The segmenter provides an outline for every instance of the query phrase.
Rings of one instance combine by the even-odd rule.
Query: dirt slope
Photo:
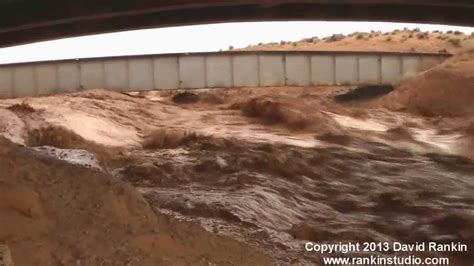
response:
[[[180,222],[153,212],[146,201],[130,186],[107,174],[39,156],[0,137],[0,242],[9,245],[15,265],[191,265],[210,265],[214,263],[221,265],[261,265],[268,264],[269,260],[257,251],[235,241],[208,233],[198,226]]]
[[[402,110],[426,116],[474,116],[474,50],[468,52],[462,53],[439,65],[410,79],[403,83],[393,92],[379,100],[377,104],[381,106],[396,110]]]

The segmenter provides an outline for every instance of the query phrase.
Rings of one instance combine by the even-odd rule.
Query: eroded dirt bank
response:
[[[318,254],[304,252],[302,243],[309,240],[317,242],[364,241],[397,241],[405,243],[436,241],[440,243],[461,242],[474,248],[474,125],[470,102],[474,102],[472,76],[472,55],[466,54],[410,79],[386,95],[364,100],[350,100],[359,92],[347,87],[267,88],[249,88],[218,90],[137,92],[128,94],[99,90],[47,97],[4,100],[0,101],[0,130],[3,136],[18,144],[33,148],[21,148],[6,141],[0,141],[1,190],[0,243],[7,243],[12,249],[13,257],[21,265],[31,265],[29,259],[37,259],[48,264],[70,263],[79,260],[88,265],[101,261],[111,264],[128,261],[135,265],[178,264],[219,264],[251,265],[299,263],[318,264],[321,260]],[[474,258],[470,252],[423,254],[416,255],[449,257],[455,266],[470,263]],[[423,80],[439,79],[426,87]],[[425,94],[432,105],[427,104],[423,97],[410,97]],[[422,107],[437,111],[426,113]],[[38,255],[24,258],[23,253]]]
[[[100,171],[91,170],[54,159],[20,147],[0,137],[0,242],[9,245],[15,265],[178,265],[193,264],[200,265],[221,264],[234,265],[251,264],[256,265],[267,264],[271,261],[259,252],[233,240],[208,233],[198,226],[180,222],[175,219],[154,212],[134,188],[115,178]]]
[[[375,102],[380,106],[430,117],[470,117],[474,116],[474,105],[472,101],[474,97],[474,49],[462,53],[433,68],[414,77],[401,84],[398,89]]]

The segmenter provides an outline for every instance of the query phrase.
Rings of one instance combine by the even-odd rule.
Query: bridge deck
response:
[[[302,20],[329,20],[413,22],[424,23],[451,24],[470,26],[474,26],[474,2],[470,0],[315,0],[311,1],[303,0],[228,0],[224,1],[196,0],[157,1],[141,0],[130,1],[126,0],[85,0],[79,1],[49,0],[37,1],[15,0],[0,1],[0,47],[50,39],[135,29],[208,23],[245,21]]]

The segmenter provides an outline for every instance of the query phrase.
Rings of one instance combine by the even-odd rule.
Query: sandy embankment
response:
[[[395,110],[400,110],[425,116],[462,117],[474,116],[474,105],[472,101],[474,97],[474,50],[462,53],[433,68],[410,79],[399,86],[396,91],[380,99],[380,105]]]
[[[143,197],[137,193],[135,189],[114,177],[104,173],[69,164],[36,154],[0,138],[0,228],[0,242],[9,245],[15,265],[157,265],[161,264],[172,265],[194,264],[199,265],[220,264],[256,265],[269,264],[269,259],[257,251],[233,240],[208,233],[198,226],[180,222],[153,211]]]

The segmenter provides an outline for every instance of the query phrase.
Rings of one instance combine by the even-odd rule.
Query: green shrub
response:
[[[365,34],[361,33],[359,33],[355,36],[357,37],[355,38],[359,40],[364,38]]]
[[[346,37],[342,34],[333,34],[333,35],[327,38],[326,41],[327,42],[334,42],[339,41],[344,39]]]
[[[419,33],[416,35],[418,39],[429,39],[429,33],[427,32],[421,32],[423,33]]]
[[[458,47],[461,46],[461,40],[458,38],[451,38],[448,40],[448,44],[449,43],[454,46]]]

